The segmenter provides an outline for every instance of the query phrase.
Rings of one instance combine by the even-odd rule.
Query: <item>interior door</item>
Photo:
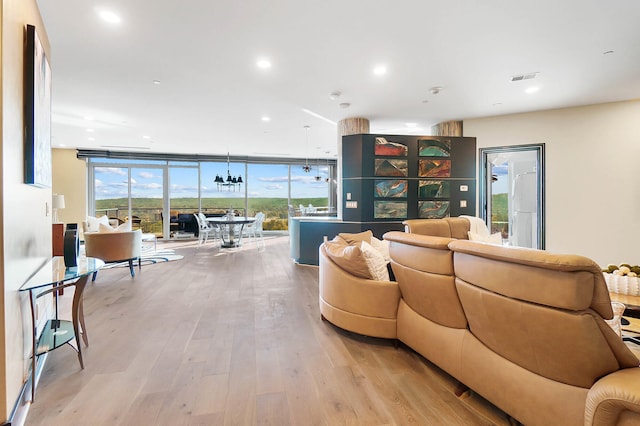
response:
[[[535,144],[481,149],[481,199],[483,216],[492,233],[501,232],[504,244],[521,247],[544,249],[544,144]]]

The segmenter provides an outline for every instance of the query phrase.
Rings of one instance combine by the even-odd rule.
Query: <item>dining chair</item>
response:
[[[203,213],[194,213],[194,215],[198,224],[199,230],[198,237],[198,241],[199,245],[206,243],[210,234],[214,234],[215,239],[216,235],[217,228],[213,226],[208,223]]]
[[[265,214],[262,212],[258,212],[255,216],[255,221],[247,225],[247,233],[250,238],[256,240],[259,234],[262,242],[262,246],[265,247],[263,232],[263,223],[265,219]]]

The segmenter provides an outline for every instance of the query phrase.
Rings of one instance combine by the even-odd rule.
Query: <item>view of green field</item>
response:
[[[492,226],[491,233],[502,232],[504,237],[508,232],[508,199],[506,193],[502,193],[498,194],[492,194],[492,206],[491,210],[492,214]]]
[[[264,230],[288,230],[288,198],[249,198],[247,216],[253,216],[259,212],[263,212],[266,217],[263,227]],[[138,218],[143,232],[162,234],[162,198],[132,198],[132,215]],[[203,213],[223,213],[230,209],[237,210],[243,216],[245,207],[243,198],[201,198],[201,209]],[[128,219],[128,198],[113,198],[96,200],[96,215],[105,214],[111,218]],[[171,215],[198,212],[198,198],[171,198]],[[305,206],[310,204],[317,207],[327,207],[327,197],[323,198],[291,198],[291,204],[295,206],[301,204]]]

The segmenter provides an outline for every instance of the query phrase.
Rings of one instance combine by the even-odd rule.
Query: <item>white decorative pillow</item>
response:
[[[377,239],[376,237],[372,236],[371,239],[371,246],[379,252],[384,258],[386,262],[390,262],[389,245],[390,245],[389,241]]]
[[[99,232],[99,225],[102,224],[108,226],[109,226],[109,221],[108,216],[104,215],[99,218],[92,216],[87,216],[86,225],[87,227],[86,232]]]
[[[109,225],[106,225],[102,223],[99,224],[98,232],[104,233],[109,232],[120,232],[131,231],[131,222],[127,221],[116,227],[115,228]]]
[[[472,241],[484,242],[486,243],[493,244],[502,245],[502,234],[500,232],[484,236],[470,231],[468,232],[469,240]]]
[[[370,244],[363,240],[360,244],[360,248],[366,265],[373,280],[384,281],[389,281],[389,275],[387,267],[388,262],[381,253]]]

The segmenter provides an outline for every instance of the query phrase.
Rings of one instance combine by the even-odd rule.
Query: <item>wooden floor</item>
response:
[[[472,411],[454,395],[455,381],[406,347],[395,348],[393,342],[369,338],[345,332],[320,319],[318,304],[318,268],[294,264],[289,257],[288,236],[267,239],[265,250],[259,250],[253,242],[236,251],[222,250],[210,243],[202,247],[184,243],[175,253],[185,255],[183,260],[147,266],[132,280],[126,267],[100,271],[96,282],[88,284],[84,294],[86,322],[90,346],[84,350],[85,370],[80,369],[75,352],[67,346],[50,353],[26,425],[354,425],[487,425],[492,423]]]

